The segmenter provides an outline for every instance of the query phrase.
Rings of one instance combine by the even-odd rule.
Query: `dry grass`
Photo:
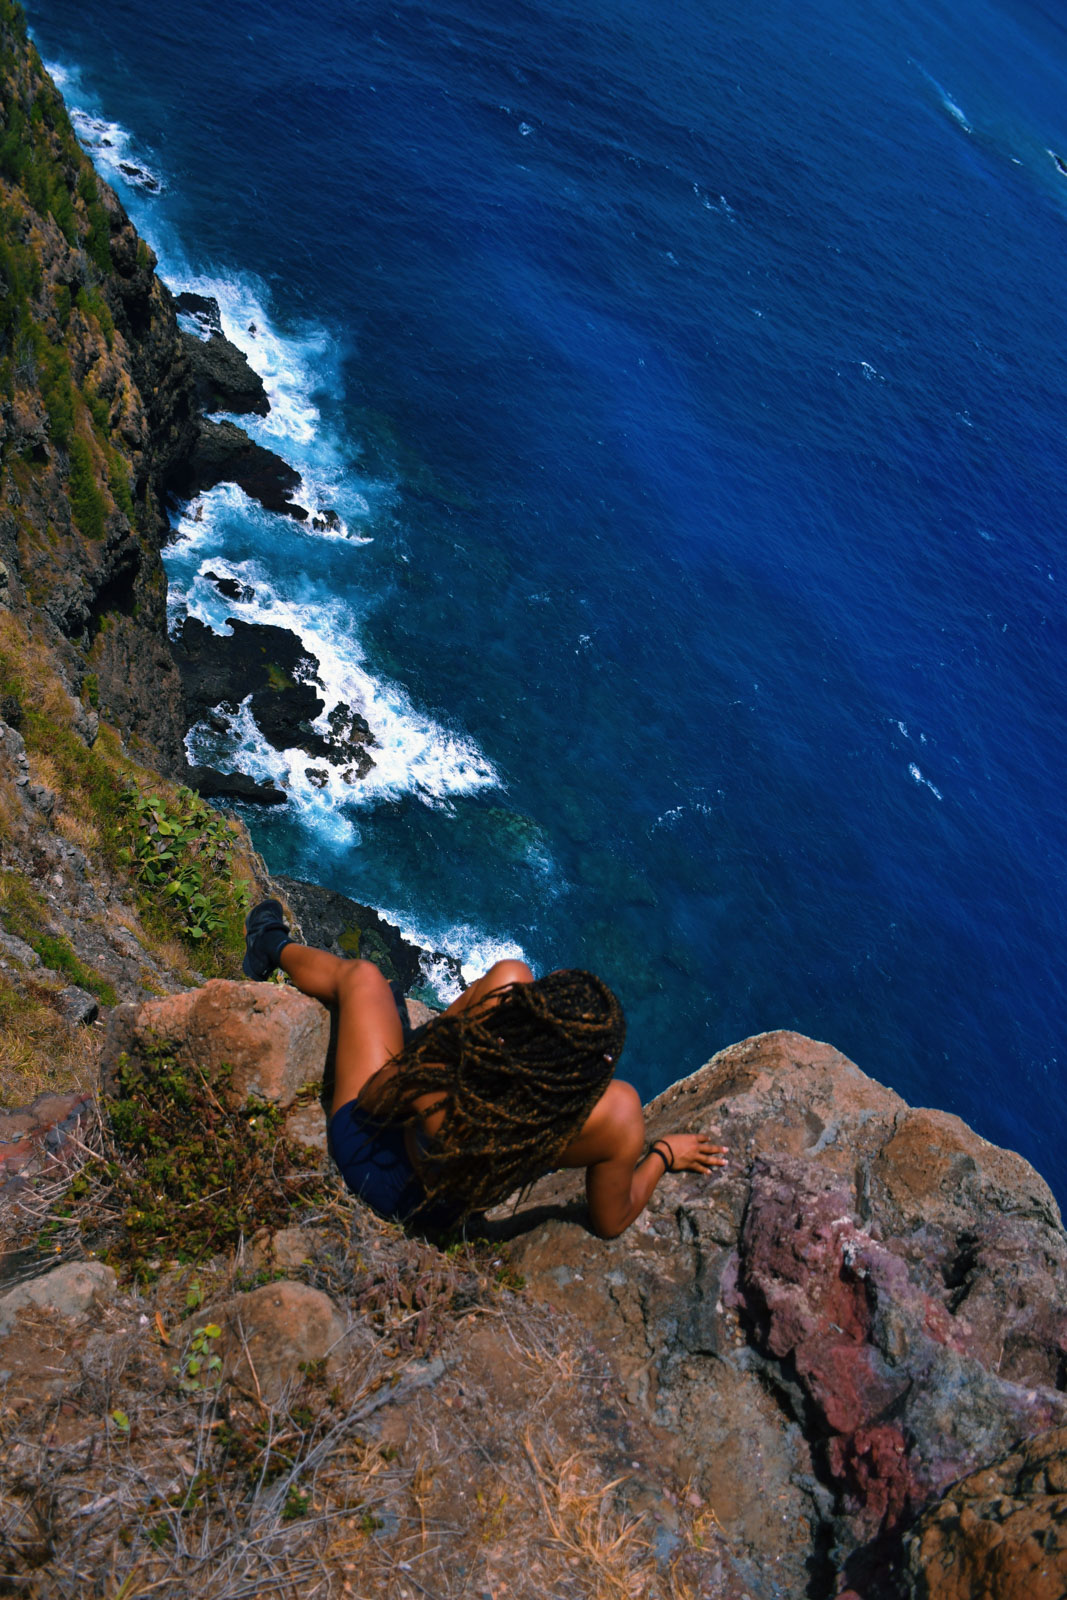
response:
[[[0,1105],[24,1104],[42,1093],[91,1089],[95,1080],[95,1065],[100,1047],[100,1035],[82,1027],[74,1032],[49,1002],[49,991],[28,981],[18,989],[0,973]]]
[[[91,819],[75,815],[64,807],[59,807],[54,814],[53,822],[57,832],[88,855],[93,856],[100,850],[101,842],[99,829]]]
[[[144,1296],[125,1295],[79,1328],[39,1311],[0,1346],[0,1365],[13,1373],[0,1395],[0,1588],[44,1600],[157,1596],[165,1600],[247,1600],[263,1594],[321,1600],[660,1600],[720,1600],[719,1546],[709,1554],[677,1492],[674,1549],[656,1552],[657,1506],[669,1509],[643,1424],[632,1430],[604,1359],[558,1315],[504,1288],[506,1264],[485,1245],[461,1244],[446,1254],[374,1219],[338,1189],[301,1222],[309,1246],[302,1276],[345,1310],[356,1332],[328,1368],[294,1373],[288,1393],[272,1405],[239,1372],[191,1397],[179,1388],[192,1326],[183,1320],[190,1281],[195,1275],[208,1305],[269,1276],[269,1260],[240,1251],[225,1261],[168,1270]],[[69,1174],[39,1185],[4,1214],[8,1249],[44,1243],[54,1258],[85,1253],[81,1222],[107,1232],[109,1146],[99,1124],[84,1135],[73,1205]],[[647,1508],[635,1510],[628,1500],[638,1478]]]

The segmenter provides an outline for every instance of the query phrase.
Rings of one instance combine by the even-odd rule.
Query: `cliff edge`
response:
[[[58,1125],[51,1147],[24,1135],[23,1190],[1,1190],[9,1249],[26,1281],[0,1301],[0,1366],[12,1377],[32,1319],[64,1311],[46,1286],[68,1269],[110,1274],[81,1291],[137,1336],[138,1357],[89,1403],[78,1399],[78,1448],[55,1460],[51,1493],[73,1518],[86,1429],[109,1427],[103,1405],[160,1418],[239,1523],[248,1572],[255,1565],[248,1529],[270,1526],[288,1560],[315,1550],[331,1594],[352,1576],[402,1585],[416,1547],[404,1522],[413,1495],[435,1540],[420,1573],[432,1594],[454,1593],[454,1573],[513,1596],[646,1594],[756,1600],[1062,1600],[1067,1583],[1067,1239],[1049,1189],[1021,1157],[988,1144],[952,1115],[912,1108],[827,1045],[780,1031],[729,1048],[646,1108],[651,1135],[717,1125],[734,1156],[728,1176],[666,1175],[645,1214],[619,1240],[600,1241],[588,1230],[578,1174],[555,1175],[442,1249],[379,1222],[342,1188],[325,1152],[331,1021],[325,1009],[285,985],[218,982],[113,1012],[104,1054],[100,1121],[88,1105]],[[157,1437],[149,1428],[92,1478],[96,1561],[116,1545],[120,1499],[137,1523],[141,1569],[162,1584],[169,1568],[142,1548],[158,1491]],[[29,1390],[17,1431],[25,1476],[45,1407],[69,1402],[85,1336],[51,1322],[57,1377]],[[318,1474],[324,1440],[356,1428],[393,1452],[389,1481]],[[251,1485],[233,1440],[266,1419],[285,1435],[289,1533],[269,1473]],[[333,1515],[356,1494],[373,1520],[340,1561],[308,1507]],[[207,1496],[185,1507],[187,1533],[223,1559]],[[304,1379],[324,1361],[334,1399],[327,1415]],[[41,1278],[41,1244],[69,1264]],[[204,1418],[225,1418],[225,1431],[204,1439]]]

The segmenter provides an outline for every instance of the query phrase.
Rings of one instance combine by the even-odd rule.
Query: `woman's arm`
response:
[[[602,1110],[601,1125],[587,1130],[600,1153],[599,1157],[590,1150],[586,1178],[587,1197],[593,1230],[602,1238],[617,1237],[641,1214],[665,1170],[708,1172],[726,1165],[726,1147],[715,1144],[704,1134],[672,1134],[656,1140],[650,1150],[642,1156],[645,1133],[643,1113],[636,1090],[620,1080],[614,1080],[597,1111]]]

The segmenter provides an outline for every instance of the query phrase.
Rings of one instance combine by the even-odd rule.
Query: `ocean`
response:
[[[747,1034],[786,1026],[830,1041],[911,1101],[957,1112],[988,1138],[1022,1151],[1067,1201],[1064,728],[1067,646],[1059,550],[1067,492],[1067,27],[1041,0],[704,3],[449,0],[338,5],[207,0],[31,0],[30,28],[100,169],[116,186],[172,287],[216,296],[226,330],[265,378],[273,409],[249,428],[301,470],[308,508],[336,510],[338,528],[298,527],[223,485],[177,513],[166,557],[174,622],[190,612],[222,631],[229,615],[292,626],[319,659],[328,702],[360,706],[379,742],[364,784],[314,787],[301,754],[272,751],[246,711],[232,736],[193,729],[193,756],[288,781],[289,805],[247,818],[270,867],[342,888],[476,974],[500,954],[600,971],[621,994],[631,1029],[622,1071],[648,1096]],[[206,572],[240,578],[255,594],[225,602]]]

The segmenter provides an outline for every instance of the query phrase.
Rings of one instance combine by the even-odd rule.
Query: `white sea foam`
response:
[[[420,964],[427,983],[443,1003],[448,1004],[499,961],[518,960],[530,964],[521,946],[514,940],[494,937],[469,924],[459,924],[441,929],[427,929],[417,924],[405,913],[384,909],[381,914],[399,929],[404,937],[424,951]],[[463,982],[457,980],[453,963],[459,963]],[[451,959],[445,962],[435,958],[437,952]]]
[[[283,551],[314,538],[371,543],[377,504],[392,501],[390,485],[369,483],[353,471],[351,444],[324,427],[319,399],[340,390],[344,347],[336,332],[309,325],[282,332],[271,319],[269,290],[251,274],[219,275],[191,266],[163,211],[140,201],[165,189],[164,182],[127,128],[99,114],[90,96],[82,94],[76,70],[52,65],[52,76],[66,93],[77,135],[104,176],[127,189],[136,224],[158,255],[161,274],[176,294],[186,291],[216,300],[221,329],[263,379],[271,409],[266,417],[241,416],[238,420],[251,436],[283,456],[302,476],[295,500],[310,513],[302,528],[264,511],[233,484],[220,484],[184,508],[165,556],[170,582],[168,613],[173,627],[188,613],[225,633],[227,616],[290,628],[320,662],[318,682],[326,705],[317,725],[325,733],[328,713],[342,700],[365,717],[377,740],[368,777],[349,785],[341,776],[347,765],[319,761],[300,750],[276,751],[263,737],[246,699],[223,736],[202,722],[189,731],[186,742],[190,758],[284,784],[301,825],[320,838],[352,843],[360,838],[353,808],[411,792],[429,806],[448,810],[451,796],[499,786],[499,777],[474,741],[420,713],[402,687],[373,677],[365,664],[353,608],[334,598],[320,599],[314,580],[279,564],[277,526],[285,524]],[[460,962],[468,982],[503,957],[523,955],[518,946],[459,924],[430,940],[415,939],[427,949],[443,949]],[[256,592],[249,599],[228,601],[203,574],[237,578]],[[255,555],[233,560],[222,552],[234,542]],[[327,773],[321,789],[306,776],[309,767]],[[442,972],[438,981],[459,991],[454,978]],[[524,122],[523,137],[535,131]]]
[[[56,62],[45,63],[46,69],[67,101],[71,122],[79,142],[109,181],[154,195],[162,192],[164,185],[162,178],[137,151],[132,135],[121,124],[95,114],[76,103],[72,97],[81,92],[76,71]]]
[[[349,784],[342,776],[351,763],[314,759],[301,750],[273,751],[252,724],[242,729],[240,749],[219,749],[219,735],[201,723],[189,734],[196,752],[214,749],[210,764],[238,766],[256,776],[289,774],[287,785],[295,802],[318,824],[324,811],[414,792],[428,806],[446,806],[450,797],[500,785],[496,771],[472,740],[418,712],[402,687],[374,677],[367,668],[356,633],[356,618],[345,603],[334,598],[309,605],[307,598],[289,597],[282,583],[258,561],[231,562],[218,553],[213,514],[240,504],[233,486],[221,486],[187,508],[166,557],[173,574],[170,601],[175,622],[188,613],[218,633],[226,633],[225,617],[286,628],[299,636],[307,652],[318,659],[317,683],[326,705],[314,726],[328,735],[328,714],[342,702],[366,718],[377,741],[372,751],[375,765],[364,779]],[[205,575],[208,570],[252,586],[255,595],[241,599],[225,599]],[[260,766],[254,772],[245,759],[252,749],[247,740],[258,741]],[[319,789],[306,775],[308,767],[326,773],[326,784]],[[188,570],[199,554],[194,572]]]
[[[915,782],[927,788],[940,801],[944,799],[940,790],[928,779],[922,773],[918,766],[913,763],[908,766],[909,774]]]
[[[266,292],[250,275],[218,277],[190,271],[180,263],[165,261],[164,268],[168,283],[175,293],[188,292],[217,300],[221,327],[226,337],[242,351],[263,381],[272,410],[266,418],[242,417],[242,427],[273,440],[308,446],[317,438],[321,418],[311,394],[327,385],[334,376],[330,337],[325,329],[306,328],[297,334],[282,334],[273,326],[266,308]]]
[[[912,62],[937,94],[943,107],[960,127],[968,134],[973,134],[973,127],[960,106],[942,85],[918,62]]]

